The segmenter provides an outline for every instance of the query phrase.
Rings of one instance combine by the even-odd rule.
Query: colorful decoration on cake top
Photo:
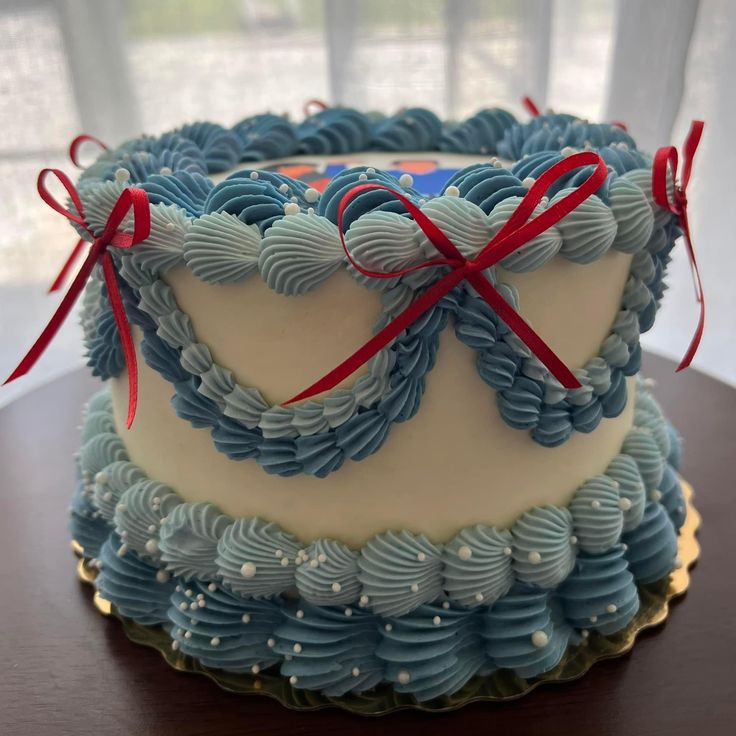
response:
[[[505,166],[496,158],[455,171],[436,196],[428,198],[417,190],[414,177],[361,166],[339,171],[322,191],[279,170],[241,169],[216,184],[207,175],[234,167],[240,159],[275,153],[324,152],[343,154],[365,149],[448,149],[447,135],[463,126],[439,126],[431,112],[413,109],[379,121],[350,109],[323,109],[298,127],[277,116],[257,116],[228,129],[211,123],[192,124],[157,138],[141,138],[104,152],[79,178],[79,198],[91,233],[101,232],[122,192],[134,185],[148,195],[151,216],[150,235],[129,252],[114,255],[128,318],[143,330],[142,355],[174,388],[173,405],[180,416],[196,427],[210,429],[216,447],[234,460],[255,459],[268,473],[329,475],[347,460],[361,460],[380,449],[394,423],[408,420],[418,412],[427,374],[434,365],[440,332],[452,321],[458,338],[477,352],[479,375],[494,391],[499,412],[509,426],[529,432],[534,441],[551,448],[565,442],[574,431],[592,432],[603,418],[618,416],[627,402],[626,377],[638,372],[641,356],[639,333],[650,328],[664,290],[663,274],[679,230],[677,212],[655,202],[650,158],[639,152],[626,132],[614,125],[594,125],[565,114],[542,115],[521,126],[502,110],[486,110],[465,122],[468,152],[482,139],[484,151],[521,155],[518,162]],[[538,269],[557,255],[580,264],[592,263],[613,249],[633,256],[620,310],[597,355],[564,382],[475,289],[461,281],[369,360],[368,371],[351,388],[331,391],[324,400],[284,405],[272,405],[255,386],[237,384],[229,368],[216,363],[162,276],[172,268],[185,267],[208,283],[242,282],[259,276],[275,292],[295,297],[318,287],[338,269],[345,269],[365,287],[381,291],[382,303],[375,330],[394,321],[448,274],[448,266],[424,267],[440,255],[417,217],[430,218],[464,258],[472,259],[504,228],[540,178],[560,169],[532,214],[536,217],[564,201],[589,180],[593,166],[566,166],[579,155],[575,146],[597,151],[590,161],[605,161],[606,175],[596,185],[598,189],[558,221],[500,260],[500,268],[520,272]],[[120,374],[124,356],[106,288],[102,286],[98,269],[88,284],[83,321],[90,365],[102,379]],[[501,281],[495,265],[484,270],[483,278],[513,312],[519,312],[519,294]],[[676,190],[672,179],[664,181],[665,196]]]
[[[379,533],[358,550],[332,539],[300,540],[273,524],[257,518],[232,519],[211,504],[185,502],[170,488],[148,477],[129,458],[113,424],[110,394],[105,389],[91,400],[82,429],[84,443],[78,461],[79,483],[71,508],[71,534],[100,569],[96,586],[121,614],[146,625],[161,624],[170,632],[172,648],[198,659],[204,665],[233,672],[258,672],[274,666],[295,687],[336,695],[367,690],[384,681],[422,702],[457,691],[470,677],[503,667],[529,679],[555,668],[569,645],[580,641],[593,632],[608,636],[628,626],[640,604],[638,587],[662,581],[678,565],[676,531],[684,523],[686,508],[677,474],[681,442],[642,381],[638,382],[634,426],[606,470],[576,488],[569,505],[530,508],[507,530],[479,524],[465,528],[443,545],[407,531]]]

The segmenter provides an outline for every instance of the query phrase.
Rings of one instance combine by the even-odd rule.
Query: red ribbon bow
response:
[[[95,236],[85,218],[83,205],[78,193],[70,179],[59,169],[44,169],[38,174],[37,187],[40,196],[50,207],[81,227],[92,239],[91,247],[87,256],[56,311],[36,341],[4,383],[8,383],[27,373],[41,356],[65,320],[88,279],[95,264],[101,261],[109,298],[121,341],[128,371],[129,393],[127,427],[131,426],[136,413],[138,385],[137,363],[131,331],[118,286],[114,263],[108,250],[110,246],[125,249],[131,248],[149,237],[151,224],[149,202],[146,192],[136,188],[124,189],[112,210],[100,236]],[[68,210],[55,199],[46,188],[45,179],[48,174],[53,174],[61,183],[70,197],[76,212]],[[117,229],[131,210],[133,217],[133,234],[128,234]],[[56,282],[61,282],[73,259],[69,259]],[[83,240],[74,247],[73,256],[81,247]]]
[[[703,289],[692,241],[687,212],[687,200],[686,191],[691,175],[693,159],[703,132],[704,121],[696,120],[692,122],[683,147],[683,169],[680,181],[677,181],[678,151],[674,146],[663,147],[657,150],[654,158],[652,172],[652,193],[654,201],[660,206],[667,209],[678,217],[682,228],[694,283],[696,299],[700,308],[698,322],[693,336],[686,352],[677,368],[679,372],[690,365],[696,353],[704,332],[705,306]],[[669,199],[667,183],[667,175],[671,167],[674,183],[673,199]]]
[[[511,217],[474,259],[467,259],[434,222],[408,199],[388,187],[377,184],[363,184],[352,189],[343,196],[338,209],[338,227],[343,248],[351,264],[361,273],[369,277],[384,279],[396,278],[421,269],[437,266],[449,266],[451,271],[430,287],[380,331],[347,359],[308,388],[290,399],[286,404],[306,399],[333,388],[364,364],[460,283],[467,280],[505,323],[529,347],[532,352],[566,388],[578,388],[582,384],[543,340],[485,277],[482,272],[511,254],[569,214],[599,188],[607,176],[606,163],[595,152],[580,152],[567,157],[545,171],[530,188]],[[343,215],[349,203],[362,192],[381,189],[391,192],[404,206],[434,246],[444,256],[401,270],[386,272],[369,271],[355,261],[347,248],[343,232]],[[578,168],[591,165],[595,168],[580,186],[530,220],[535,208],[551,185],[566,174]]]

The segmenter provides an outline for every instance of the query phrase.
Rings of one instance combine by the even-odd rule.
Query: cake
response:
[[[528,680],[550,672],[591,634],[608,637],[629,627],[639,608],[642,587],[665,580],[678,563],[678,533],[687,511],[679,476],[681,441],[640,375],[640,334],[652,327],[663,292],[669,254],[682,232],[680,218],[653,192],[653,162],[620,124],[594,124],[566,114],[542,114],[524,123],[499,108],[484,109],[461,123],[446,124],[426,109],[407,109],[387,117],[330,107],[297,124],[273,114],[248,118],[230,128],[208,122],[191,124],[157,137],[141,137],[103,152],[78,179],[77,228],[86,239],[99,238],[125,190],[145,191],[151,231],[127,248],[106,240],[113,281],[95,264],[82,297],[82,321],[89,367],[105,384],[85,408],[70,531],[88,563],[99,569],[95,584],[121,617],[167,631],[171,649],[207,668],[248,675],[272,672],[295,688],[334,697],[388,688],[421,704],[455,694],[469,681],[503,669]],[[490,242],[500,243],[532,196],[531,220],[567,206],[568,211],[482,268],[469,267]],[[330,379],[311,386],[434,289],[443,293],[387,342],[363,353]],[[136,363],[127,355],[110,289],[119,293],[132,331]],[[536,330],[537,342],[511,328],[518,315]],[[457,257],[440,251],[432,225],[448,238]],[[118,229],[134,232],[130,211]]]

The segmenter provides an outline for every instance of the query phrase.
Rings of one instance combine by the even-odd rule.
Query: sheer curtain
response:
[[[388,113],[403,105],[426,105],[445,118],[461,118],[486,105],[502,105],[524,117],[518,98],[529,93],[539,104],[589,117],[625,120],[644,148],[681,142],[691,117],[703,117],[708,123],[690,188],[693,227],[709,304],[707,331],[696,365],[736,384],[736,347],[733,338],[734,295],[726,275],[736,260],[730,245],[724,176],[736,163],[727,135],[736,105],[731,76],[736,66],[736,6],[729,0],[271,0],[3,0],[0,7],[0,211],[5,226],[0,231],[0,374],[7,374],[50,315],[58,299],[43,292],[74,240],[65,221],[37,200],[35,174],[44,165],[72,170],[65,153],[69,140],[81,130],[113,142],[143,132],[156,133],[190,120],[208,118],[228,124],[266,109],[300,118],[304,100],[313,97]],[[664,310],[655,329],[644,338],[647,348],[675,356],[685,349],[696,315],[687,265],[678,248]],[[73,316],[30,376],[0,390],[0,404],[33,385],[82,364],[80,333]]]

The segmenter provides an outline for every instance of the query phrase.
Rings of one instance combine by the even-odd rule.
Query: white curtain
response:
[[[733,74],[736,69],[736,3],[725,0],[206,0],[0,0],[0,213],[4,226],[0,230],[0,374],[6,375],[49,317],[58,299],[43,292],[74,241],[71,229],[36,197],[35,176],[43,165],[72,170],[65,153],[69,140],[81,130],[112,142],[143,132],[154,133],[200,118],[230,124],[248,115],[269,110],[301,118],[303,101],[312,97],[387,113],[405,105],[426,105],[445,118],[461,118],[486,105],[502,105],[523,116],[519,98],[527,93],[541,105],[595,119],[623,119],[644,148],[681,142],[692,117],[703,117],[708,123],[690,187],[691,216],[709,307],[706,334],[695,365],[736,384],[736,347],[733,328],[734,298],[728,275],[736,264],[728,220],[729,172],[736,169],[734,146],[727,137],[736,114]],[[677,357],[685,349],[697,315],[687,265],[680,248],[672,266],[669,291],[656,328],[643,339],[647,348]],[[72,317],[30,376],[0,390],[0,404],[24,389],[82,364],[80,333]]]

